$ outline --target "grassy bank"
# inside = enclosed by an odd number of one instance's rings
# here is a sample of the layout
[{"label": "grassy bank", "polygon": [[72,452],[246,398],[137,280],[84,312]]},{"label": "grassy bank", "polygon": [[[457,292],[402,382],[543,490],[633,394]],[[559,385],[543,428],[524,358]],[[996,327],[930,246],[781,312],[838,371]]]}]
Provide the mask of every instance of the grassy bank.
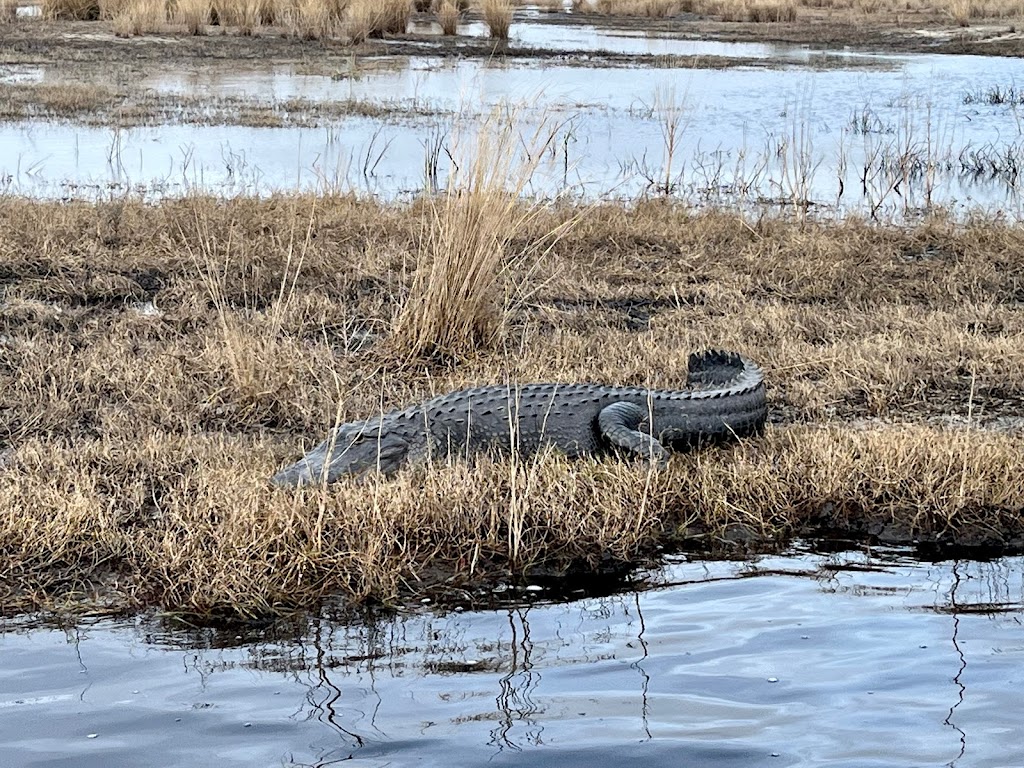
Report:
[{"label": "grassy bank", "polygon": [[[1024,397],[1023,231],[994,220],[955,225],[940,218],[900,230],[861,223],[799,224],[713,212],[696,214],[669,204],[540,209],[514,216],[493,289],[493,325],[470,346],[443,355],[399,343],[403,307],[422,281],[424,248],[437,241],[438,210],[428,205],[388,206],[345,198],[284,197],[265,201],[189,199],[147,207],[134,202],[62,205],[0,199],[0,604],[5,612],[44,606],[113,610],[152,605],[184,611],[255,614],[312,606],[328,594],[387,601],[496,580],[531,570],[584,569],[652,556],[659,546],[770,547],[814,526],[838,527],[894,539],[996,544],[1024,542],[1024,458],[1018,426]],[[568,463],[559,458],[413,469],[392,480],[294,492],[270,488],[266,477],[322,437],[329,425],[464,385],[511,381],[552,380],[679,386],[690,350],[710,346],[734,348],[763,363],[770,386],[773,423],[765,438],[677,457],[664,474],[615,460]]]}]

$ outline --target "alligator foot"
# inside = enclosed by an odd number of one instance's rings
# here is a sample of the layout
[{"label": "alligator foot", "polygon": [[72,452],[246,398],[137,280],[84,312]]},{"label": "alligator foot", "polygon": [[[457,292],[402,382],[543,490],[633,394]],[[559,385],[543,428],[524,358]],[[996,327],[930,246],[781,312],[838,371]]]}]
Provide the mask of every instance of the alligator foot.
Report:
[{"label": "alligator foot", "polygon": [[641,407],[632,402],[620,401],[611,404],[602,409],[598,416],[598,427],[603,437],[611,444],[631,454],[647,459],[661,468],[666,468],[670,453],[651,435],[638,429],[648,420],[649,414]]}]

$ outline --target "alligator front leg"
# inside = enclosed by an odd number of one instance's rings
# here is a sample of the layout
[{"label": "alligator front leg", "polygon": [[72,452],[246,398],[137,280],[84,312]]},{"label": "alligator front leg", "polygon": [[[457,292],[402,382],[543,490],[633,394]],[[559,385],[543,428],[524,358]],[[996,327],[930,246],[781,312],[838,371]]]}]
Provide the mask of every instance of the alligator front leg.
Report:
[{"label": "alligator front leg", "polygon": [[598,427],[601,435],[613,445],[626,451],[654,462],[661,468],[667,467],[670,453],[651,435],[639,429],[648,416],[648,412],[634,403],[621,401],[607,406],[601,410],[598,416]]}]

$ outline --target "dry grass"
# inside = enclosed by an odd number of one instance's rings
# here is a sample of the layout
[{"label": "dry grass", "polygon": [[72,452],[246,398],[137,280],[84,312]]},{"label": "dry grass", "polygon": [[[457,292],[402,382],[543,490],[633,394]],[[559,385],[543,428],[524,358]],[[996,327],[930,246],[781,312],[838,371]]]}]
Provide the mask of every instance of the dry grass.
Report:
[{"label": "dry grass", "polygon": [[129,0],[98,0],[99,15],[99,19],[109,21],[120,13]]},{"label": "dry grass", "polygon": [[332,7],[321,0],[293,0],[292,4],[283,13],[284,20],[291,34],[300,38],[310,40],[329,38],[334,36],[338,29],[343,11],[336,7]]},{"label": "dry grass", "polygon": [[878,14],[884,14],[888,23],[900,24],[900,19],[908,14],[948,18],[965,27],[972,19],[1011,19],[1024,17],[1024,6],[1015,0],[801,0],[797,3],[792,0],[577,0],[572,4],[575,13],[664,18],[687,12],[694,12],[714,16],[723,21],[740,22],[794,22],[799,16],[798,6],[832,10],[854,9],[861,19],[879,23]]},{"label": "dry grass", "polygon": [[489,32],[490,38],[498,40],[508,40],[513,16],[514,6],[511,0],[480,0],[480,10]]},{"label": "dry grass", "polygon": [[[583,5],[582,12],[588,11],[604,15],[637,16],[655,18],[662,18],[671,17],[687,11],[693,11],[693,0],[596,0],[589,6]],[[576,13],[580,11],[573,6]]]},{"label": "dry grass", "polygon": [[747,3],[746,12],[746,20],[753,22],[793,22],[797,20],[798,11],[794,0],[751,0]]},{"label": "dry grass", "polygon": [[18,119],[48,117],[73,118],[80,119],[107,109],[121,100],[117,91],[101,85],[67,82],[52,83],[43,82],[31,84],[17,84],[6,86],[0,98],[0,117],[7,119]]},{"label": "dry grass", "polygon": [[[850,35],[859,38],[866,23],[883,33],[892,27],[905,28],[907,24],[950,23],[965,26],[983,20],[1015,21],[1024,19],[1024,5],[1014,0],[572,0],[573,12],[661,19],[694,12],[724,22],[803,22],[820,30],[830,42]],[[249,36],[262,27],[278,27],[294,37],[313,39],[333,37],[342,31],[351,42],[405,33],[414,8],[430,9],[437,15],[447,35],[457,22],[448,3],[463,11],[469,0],[437,0],[431,3],[406,0],[212,0],[211,21]],[[138,34],[140,29],[155,26],[155,11],[142,0],[43,0],[43,16],[49,19],[72,20],[118,19],[119,34]],[[476,1],[494,39],[507,39],[515,3],[511,0],[480,0]],[[170,15],[192,35],[201,27],[196,20],[177,20],[179,2],[168,2]],[[563,5],[561,0],[543,0],[541,10],[559,11]],[[195,6],[201,16],[200,0],[183,0],[184,5]],[[0,19],[13,17],[3,15],[4,2],[11,4],[14,0],[0,0]]]},{"label": "dry grass", "polygon": [[732,22],[752,22],[756,23],[777,22],[791,22],[796,21],[798,14],[798,8],[794,0],[703,0],[703,11],[714,15],[723,21]]},{"label": "dry grass", "polygon": [[49,20],[96,20],[100,18],[100,0],[42,0],[42,17]]},{"label": "dry grass", "polygon": [[168,19],[166,0],[127,0],[118,10],[112,19],[115,34],[121,37],[126,37],[163,31]]},{"label": "dry grass", "polygon": [[[472,218],[445,197],[393,207],[341,197],[58,204],[0,198],[0,606],[5,611],[57,605],[115,610],[154,604],[177,610],[255,614],[312,606],[329,594],[384,599],[506,577],[533,567],[578,568],[606,559],[634,562],[673,542],[771,544],[812,526],[836,526],[905,541],[912,537],[964,543],[1024,542],[1024,455],[1020,435],[996,429],[1024,406],[1024,273],[1021,228],[983,219],[960,227],[938,217],[914,228],[745,220],[735,213],[695,213],[662,201],[634,206],[518,208],[516,226],[470,242],[504,241],[497,326],[460,365],[396,365],[390,335],[423,273],[407,267],[431,249],[431,238],[450,238]],[[765,364],[775,423],[764,438],[676,457],[664,474],[624,461],[506,461],[411,469],[392,480],[291,492],[269,487],[269,474],[323,436],[326,426],[458,387],[504,381],[560,380],[679,386],[691,348],[737,348]],[[509,259],[550,241],[552,251],[544,259]],[[506,289],[528,285],[527,301],[505,302]]]},{"label": "dry grass", "polygon": [[411,0],[351,0],[347,9],[347,24],[349,37],[355,44],[368,38],[379,38],[387,35],[404,34],[410,21],[413,8]]},{"label": "dry grass", "polygon": [[213,7],[221,26],[235,28],[241,36],[252,36],[259,30],[263,23],[263,10],[265,3],[261,0],[214,0]]},{"label": "dry grass", "polygon": [[[546,561],[547,566],[633,560],[682,535],[707,541],[771,539],[814,523],[941,538],[955,532],[985,537],[995,528],[1019,535],[1024,467],[1019,441],[1005,436],[951,433],[919,426],[867,431],[793,426],[734,450],[684,456],[655,479],[634,465],[615,462],[568,463],[553,456],[512,467],[486,462],[408,473],[386,484],[342,485],[329,493],[269,491],[263,483],[272,446],[261,439],[145,435],[127,444],[87,439],[73,448],[28,441],[0,480],[0,524],[7,579],[16,579],[24,596],[95,589],[92,599],[121,607],[156,603],[198,613],[266,614],[311,604],[341,590],[352,600],[387,597],[422,588],[439,573],[459,575],[449,586],[461,587],[493,572],[521,571]],[[117,504],[108,503],[111,488],[117,488]]]},{"label": "dry grass", "polygon": [[458,24],[460,16],[460,12],[458,6],[451,0],[443,0],[439,4],[436,13],[437,19],[442,30],[442,34],[449,36],[456,35],[458,30]]},{"label": "dry grass", "polygon": [[961,26],[968,26],[975,4],[972,0],[949,0],[947,7],[950,17]]},{"label": "dry grass", "polygon": [[508,275],[540,257],[566,229],[562,226],[513,252],[509,245],[544,209],[520,202],[544,155],[556,138],[558,129],[544,123],[526,140],[518,133],[516,113],[498,108],[475,128],[476,137],[469,137],[466,125],[450,151],[455,159],[444,192],[425,201],[426,217],[410,293],[396,320],[393,341],[395,350],[402,358],[433,358],[456,360],[470,357],[479,349],[490,347],[501,334],[511,303],[522,300],[518,287],[507,280]]},{"label": "dry grass", "polygon": [[967,26],[971,20],[988,19],[1017,19],[1024,18],[1024,5],[1014,0],[939,0],[934,7],[940,12],[944,12],[956,22],[962,26]]},{"label": "dry grass", "polygon": [[0,0],[0,23],[9,23],[14,22],[17,18],[17,14],[18,4],[17,0]]},{"label": "dry grass", "polygon": [[176,0],[172,16],[174,23],[183,26],[188,34],[193,35],[205,34],[208,24],[209,26],[212,7],[212,0]]}]

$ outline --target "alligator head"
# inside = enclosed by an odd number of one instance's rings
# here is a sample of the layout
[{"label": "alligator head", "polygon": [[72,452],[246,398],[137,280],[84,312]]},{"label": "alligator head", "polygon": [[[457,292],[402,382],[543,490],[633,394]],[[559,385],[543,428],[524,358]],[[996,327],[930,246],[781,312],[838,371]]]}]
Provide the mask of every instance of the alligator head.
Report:
[{"label": "alligator head", "polygon": [[333,431],[330,437],[296,463],[278,472],[272,479],[273,484],[280,486],[300,486],[334,481],[345,475],[358,476],[373,471],[391,475],[408,460],[411,447],[409,442],[378,419],[365,422],[342,424]]}]

